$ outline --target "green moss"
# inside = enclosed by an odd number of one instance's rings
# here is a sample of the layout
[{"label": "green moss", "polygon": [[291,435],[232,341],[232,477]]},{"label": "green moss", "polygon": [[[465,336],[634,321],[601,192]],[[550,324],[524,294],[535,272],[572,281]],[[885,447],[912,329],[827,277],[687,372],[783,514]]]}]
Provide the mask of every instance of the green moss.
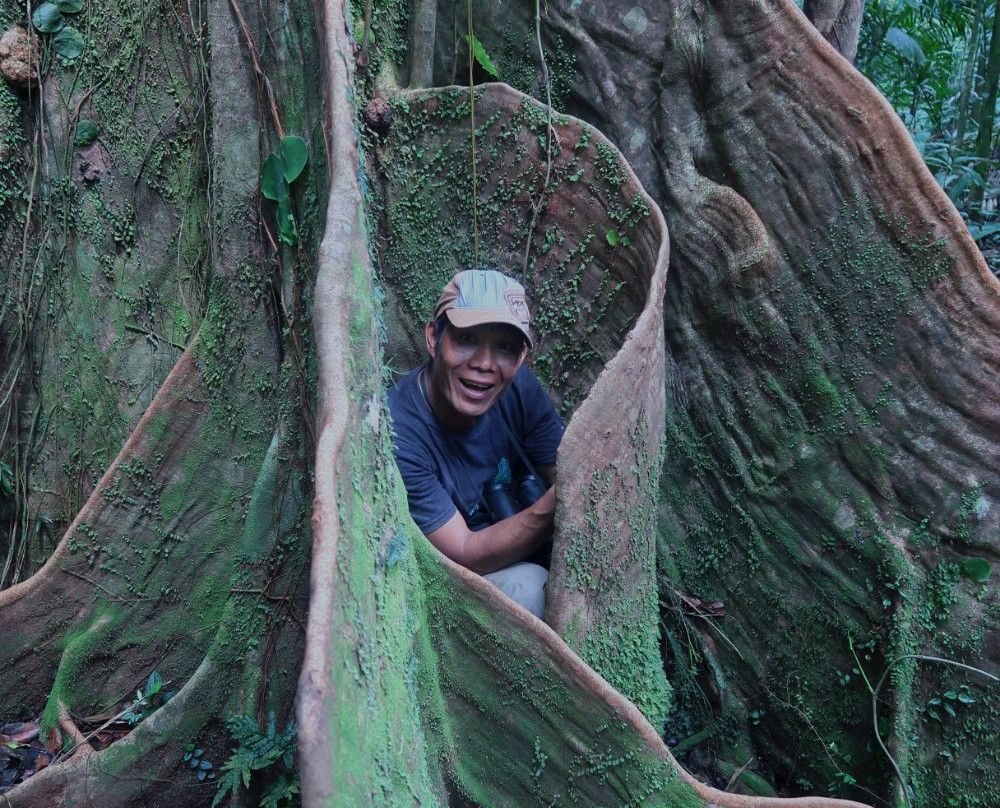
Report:
[{"label": "green moss", "polygon": [[[592,164],[597,161],[618,180],[626,175],[620,155],[593,141],[588,131],[559,131],[549,184],[545,187],[547,119],[543,108],[525,101],[514,113],[484,112],[481,92],[477,120],[478,233],[481,264],[500,266],[523,278],[534,304],[532,325],[545,342],[532,358],[534,370],[552,392],[566,416],[581,402],[598,371],[614,354],[643,302],[611,269],[631,248],[612,248],[604,238],[609,229],[633,233],[648,221],[649,207],[640,196],[596,176]],[[398,295],[409,321],[421,324],[429,315],[441,287],[456,270],[474,264],[472,218],[470,137],[467,124],[470,108],[465,92],[440,92],[438,103],[417,104],[395,99],[392,139],[379,147],[380,163],[386,178],[372,204],[384,223],[377,254],[382,281]],[[533,212],[525,200],[541,198],[543,205],[530,240],[532,245],[525,270],[520,268]],[[590,208],[605,211],[609,221],[596,232],[593,217],[583,215]],[[548,217],[546,204],[556,197],[573,209]],[[553,123],[561,128],[567,123],[557,114]]]},{"label": "green moss", "polygon": [[[720,649],[728,685],[751,713],[764,698],[767,718],[743,732],[771,750],[787,748],[782,738],[800,737],[807,748],[818,738],[837,745],[836,765],[825,765],[827,747],[771,762],[776,768],[824,787],[837,785],[837,766],[876,790],[888,775],[880,759],[869,763],[870,719],[867,690],[845,645],[831,637],[865,638],[867,677],[874,680],[888,660],[929,647],[966,662],[981,656],[984,615],[970,605],[956,572],[961,559],[949,558],[923,576],[924,552],[975,536],[972,492],[926,489],[926,483],[901,468],[901,446],[887,426],[913,410],[912,389],[891,375],[904,359],[903,335],[924,298],[955,264],[947,246],[928,237],[931,228],[888,217],[860,198],[842,206],[808,243],[789,244],[771,273],[764,307],[750,289],[724,294],[725,285],[711,285],[712,299],[696,304],[712,312],[703,344],[674,346],[680,374],[696,373],[686,384],[690,399],[668,409],[667,448],[660,521],[664,593],[677,588],[704,601],[722,600],[728,613],[755,615],[721,628],[741,651],[737,657],[726,642]],[[891,738],[905,772],[931,758],[922,731],[911,731],[924,695],[917,666],[901,664],[892,674]],[[721,353],[711,333],[723,328],[732,355]],[[946,766],[923,784],[947,782]],[[729,371],[698,376],[721,361]],[[697,726],[697,720],[680,715],[671,721]],[[684,708],[697,713],[697,700],[688,696]],[[930,502],[941,503],[932,514],[918,510]],[[915,561],[900,552],[904,536]],[[928,777],[929,767],[914,771],[915,780]],[[899,440],[916,443],[919,438],[902,433]],[[688,236],[674,229],[677,244]],[[802,593],[816,604],[806,609]]]}]

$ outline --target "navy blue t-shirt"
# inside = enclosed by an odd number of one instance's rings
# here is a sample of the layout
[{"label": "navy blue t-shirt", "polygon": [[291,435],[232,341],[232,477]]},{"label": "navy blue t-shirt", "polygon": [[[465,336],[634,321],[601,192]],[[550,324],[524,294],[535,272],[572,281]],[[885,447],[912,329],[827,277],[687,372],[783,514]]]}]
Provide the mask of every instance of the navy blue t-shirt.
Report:
[{"label": "navy blue t-shirt", "polygon": [[512,446],[500,418],[502,414],[524,453],[536,468],[554,465],[564,426],[536,376],[523,364],[510,386],[492,407],[466,431],[456,431],[443,427],[433,415],[418,386],[419,368],[407,374],[388,392],[388,402],[393,421],[396,461],[406,488],[411,516],[425,535],[441,527],[459,510],[470,529],[483,528],[491,522],[484,517],[481,493],[484,485],[505,474],[507,469],[517,470],[523,466],[516,448]]}]

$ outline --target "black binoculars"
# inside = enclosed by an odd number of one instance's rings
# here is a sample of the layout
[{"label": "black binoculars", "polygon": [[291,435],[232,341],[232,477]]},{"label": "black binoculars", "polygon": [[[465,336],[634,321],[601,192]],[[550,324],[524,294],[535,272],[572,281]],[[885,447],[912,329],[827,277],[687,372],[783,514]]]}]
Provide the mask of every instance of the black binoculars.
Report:
[{"label": "black binoculars", "polygon": [[536,502],[547,491],[545,486],[534,474],[526,474],[515,481],[513,485],[501,482],[492,482],[485,485],[483,491],[483,497],[489,509],[494,523],[512,516]]}]

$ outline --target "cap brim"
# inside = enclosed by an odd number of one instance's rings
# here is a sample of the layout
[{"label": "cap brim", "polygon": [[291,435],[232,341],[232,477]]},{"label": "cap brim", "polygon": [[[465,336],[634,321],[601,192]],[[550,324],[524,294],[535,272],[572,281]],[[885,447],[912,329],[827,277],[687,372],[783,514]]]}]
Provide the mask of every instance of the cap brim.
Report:
[{"label": "cap brim", "polygon": [[522,322],[512,315],[506,316],[495,309],[458,308],[453,308],[445,311],[451,324],[459,328],[467,328],[487,324],[505,324],[515,327],[525,338],[529,348],[533,348],[532,338]]}]

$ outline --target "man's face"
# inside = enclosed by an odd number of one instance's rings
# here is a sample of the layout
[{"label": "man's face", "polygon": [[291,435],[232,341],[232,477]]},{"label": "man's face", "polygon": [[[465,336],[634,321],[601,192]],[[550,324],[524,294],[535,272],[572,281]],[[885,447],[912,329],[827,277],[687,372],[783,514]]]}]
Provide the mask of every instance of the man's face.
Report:
[{"label": "man's face", "polygon": [[431,407],[439,421],[446,427],[457,430],[465,430],[472,426],[476,418],[487,411],[511,383],[527,352],[527,348],[521,333],[512,326],[504,324],[486,324],[462,329],[449,325],[438,338],[433,323],[428,323],[425,332],[428,350],[433,360],[428,379],[428,389]]}]

